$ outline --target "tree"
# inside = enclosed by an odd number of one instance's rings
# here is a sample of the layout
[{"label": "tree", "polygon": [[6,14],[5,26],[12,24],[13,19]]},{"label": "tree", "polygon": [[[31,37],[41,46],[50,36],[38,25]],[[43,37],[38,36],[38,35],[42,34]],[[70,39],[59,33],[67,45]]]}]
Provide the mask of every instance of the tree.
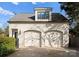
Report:
[{"label": "tree", "polygon": [[77,21],[79,17],[79,3],[77,2],[60,2],[61,10],[65,10],[66,14],[68,15],[69,21],[73,22],[73,20],[76,20]]},{"label": "tree", "polygon": [[0,37],[5,36],[4,31],[1,27],[0,30]]},{"label": "tree", "polygon": [[4,32],[3,31],[1,27],[0,29],[0,33]]},{"label": "tree", "polygon": [[8,36],[9,36],[9,26],[7,26],[4,30],[5,35]]}]

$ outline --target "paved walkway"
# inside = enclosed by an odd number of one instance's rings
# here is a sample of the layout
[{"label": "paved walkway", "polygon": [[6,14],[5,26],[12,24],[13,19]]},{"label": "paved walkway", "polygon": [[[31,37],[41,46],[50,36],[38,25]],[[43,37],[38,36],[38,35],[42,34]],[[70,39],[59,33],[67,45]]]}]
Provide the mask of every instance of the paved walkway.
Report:
[{"label": "paved walkway", "polygon": [[79,57],[79,51],[70,49],[59,48],[55,49],[57,48],[52,49],[54,48],[42,48],[33,47],[29,47],[22,49],[18,49],[17,51],[7,57],[77,57],[75,56]]}]

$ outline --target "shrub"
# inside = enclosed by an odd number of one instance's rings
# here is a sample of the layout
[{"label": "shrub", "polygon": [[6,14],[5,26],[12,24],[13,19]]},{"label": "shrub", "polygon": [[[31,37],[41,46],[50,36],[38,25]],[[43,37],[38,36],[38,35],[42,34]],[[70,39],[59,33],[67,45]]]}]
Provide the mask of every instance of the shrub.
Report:
[{"label": "shrub", "polygon": [[14,50],[15,52],[15,39],[11,37],[1,36],[0,37],[0,56],[5,56],[13,52]]}]

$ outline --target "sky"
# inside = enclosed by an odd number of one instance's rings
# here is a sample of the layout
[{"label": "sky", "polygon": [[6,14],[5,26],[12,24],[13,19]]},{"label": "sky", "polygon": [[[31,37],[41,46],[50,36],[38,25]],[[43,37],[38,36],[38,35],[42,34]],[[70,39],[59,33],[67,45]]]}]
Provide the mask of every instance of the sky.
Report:
[{"label": "sky", "polygon": [[34,8],[39,7],[51,7],[52,9],[52,13],[59,13],[65,16],[65,14],[66,16],[65,11],[61,11],[60,6],[61,5],[57,2],[0,2],[0,28],[2,28],[6,27],[7,23],[8,25],[7,21],[9,20],[14,16],[16,15],[14,14],[25,13],[34,13]]}]

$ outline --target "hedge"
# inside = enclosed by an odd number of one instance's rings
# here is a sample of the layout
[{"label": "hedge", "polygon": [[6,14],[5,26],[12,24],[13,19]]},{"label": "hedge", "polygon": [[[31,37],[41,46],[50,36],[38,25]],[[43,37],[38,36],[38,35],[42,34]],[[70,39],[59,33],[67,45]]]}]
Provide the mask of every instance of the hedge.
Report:
[{"label": "hedge", "polygon": [[11,53],[15,51],[15,39],[11,37],[1,36],[0,37],[0,56],[6,56]]}]

